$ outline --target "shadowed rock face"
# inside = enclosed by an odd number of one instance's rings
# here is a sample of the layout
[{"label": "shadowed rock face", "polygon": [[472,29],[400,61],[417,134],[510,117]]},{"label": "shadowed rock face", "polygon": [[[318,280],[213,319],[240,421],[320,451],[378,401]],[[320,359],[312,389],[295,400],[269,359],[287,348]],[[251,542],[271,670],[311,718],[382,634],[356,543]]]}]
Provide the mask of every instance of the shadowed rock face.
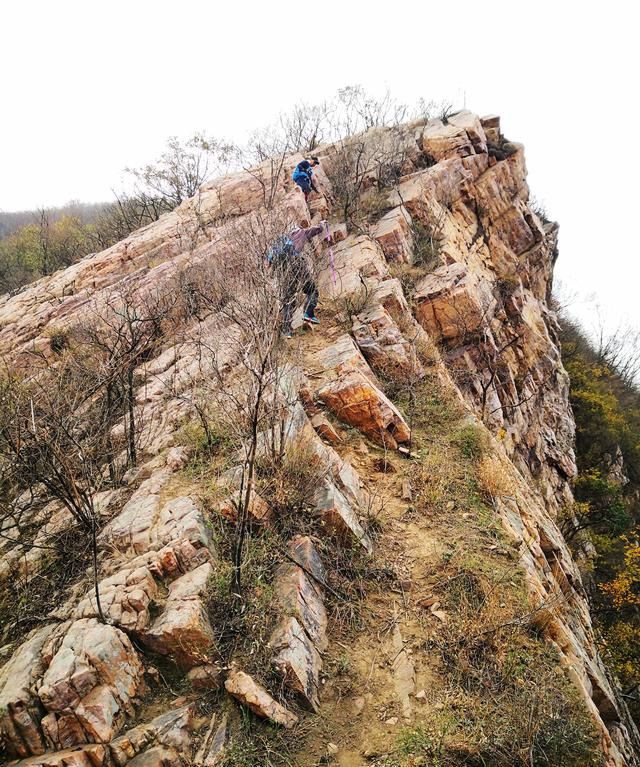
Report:
[{"label": "shadowed rock face", "polygon": [[[464,111],[447,120],[415,123],[400,133],[407,151],[402,178],[388,196],[389,211],[364,234],[350,234],[337,224],[330,268],[322,268],[317,279],[326,308],[349,299],[355,308],[345,331],[314,344],[304,360],[291,362],[292,405],[286,416],[286,447],[304,445],[323,470],[309,504],[335,545],[355,545],[376,556],[364,520],[370,497],[343,444],[349,428],[392,452],[412,442],[408,420],[385,394],[383,380],[390,375],[417,382],[425,373],[415,351],[417,344],[440,344],[446,365],[437,373],[466,404],[470,419],[487,432],[517,488],[512,497],[495,502],[505,529],[518,551],[533,605],[547,605],[544,629],[601,730],[606,767],[637,764],[630,744],[634,734],[599,657],[578,569],[554,521],[557,510],[571,500],[574,425],[568,402],[568,378],[561,364],[555,317],[549,306],[558,226],[541,222],[530,208],[523,147],[503,141],[498,117],[483,119]],[[212,376],[198,355],[196,336],[213,346],[228,369],[234,369],[230,329],[213,312],[189,325],[186,342],[173,346],[173,340],[137,370],[135,407],[144,437],[143,465],[127,479],[134,485],[104,499],[99,593],[109,625],[98,624],[94,593],[84,586],[64,596],[43,627],[27,635],[0,669],[0,738],[5,752],[26,767],[172,767],[193,762],[192,737],[196,724],[189,707],[178,707],[148,721],[137,722],[138,699],[144,695],[142,647],[174,659],[196,686],[220,686],[214,631],[206,611],[206,589],[217,560],[197,490],[179,472],[189,458],[177,431],[192,414],[188,403],[193,387]],[[0,300],[0,356],[27,366],[31,348],[54,360],[47,334],[88,320],[109,295],[126,284],[141,290],[171,290],[177,269],[224,259],[233,224],[262,207],[270,170],[268,162],[252,174],[240,173],[206,184],[200,196],[114,246]],[[272,663],[286,688],[308,709],[319,708],[322,654],[330,644],[324,600],[328,577],[312,539],[302,536],[290,541],[288,560],[273,574],[279,622],[271,638]],[[232,669],[225,679],[226,692],[259,715],[288,728],[298,717],[241,669]],[[325,199],[314,202],[311,211],[289,177],[301,155],[286,158],[284,173],[272,181],[276,208],[303,226],[328,209]],[[437,266],[406,293],[389,271],[414,263],[416,223],[438,244]],[[415,670],[398,632],[393,670],[402,716],[410,715]],[[213,719],[201,746],[201,759],[213,767],[226,747],[227,719]],[[40,554],[19,555],[3,539],[0,543],[0,582],[34,566]],[[229,471],[219,511],[233,520],[236,471]],[[271,508],[256,498],[251,512],[257,527],[278,524]],[[41,511],[49,528],[67,525],[66,511],[53,504]],[[329,167],[336,148],[324,147],[323,167]],[[329,180],[319,171],[320,186],[329,192]]]}]

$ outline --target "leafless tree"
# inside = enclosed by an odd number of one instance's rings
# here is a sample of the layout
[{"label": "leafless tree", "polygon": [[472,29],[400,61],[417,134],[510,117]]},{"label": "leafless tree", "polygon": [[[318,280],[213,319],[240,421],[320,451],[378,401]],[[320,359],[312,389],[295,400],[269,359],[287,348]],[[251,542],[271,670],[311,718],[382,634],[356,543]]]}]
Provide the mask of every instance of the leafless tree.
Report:
[{"label": "leafless tree", "polygon": [[335,115],[332,122],[334,130],[338,138],[345,138],[378,127],[397,126],[406,119],[409,110],[407,106],[398,102],[388,90],[380,97],[376,97],[366,92],[362,86],[358,85],[343,87],[338,91],[335,110]]},{"label": "leafless tree", "polygon": [[138,168],[125,168],[126,172],[134,178],[136,190],[133,199],[152,200],[160,212],[171,210],[196,194],[201,185],[215,173],[219,173],[229,165],[235,148],[231,144],[197,133],[183,143],[175,135],[168,139],[166,148],[155,163]]},{"label": "leafless tree", "polygon": [[280,117],[280,123],[287,145],[291,147],[291,151],[299,151],[303,153],[310,153],[327,140],[330,134],[330,126],[333,107],[326,102],[318,105],[299,104],[294,107],[291,112]]},{"label": "leafless tree", "polygon": [[[91,356],[101,384],[104,388],[107,419],[112,424],[123,417],[126,437],[126,446],[129,465],[136,465],[138,458],[138,442],[140,434],[135,397],[135,371],[156,353],[165,341],[165,331],[171,324],[176,307],[170,295],[160,286],[150,290],[124,286],[116,290],[103,301],[94,305],[89,321],[74,330],[74,341]],[[111,442],[109,437],[105,454],[112,479],[116,476],[115,458]]]},{"label": "leafless tree", "polygon": [[613,331],[607,330],[600,314],[598,320],[596,353],[598,362],[606,365],[620,377],[625,385],[630,387],[640,385],[640,329],[629,324],[621,324]]},{"label": "leafless tree", "polygon": [[[12,535],[16,544],[27,548],[34,544],[29,531],[34,502],[45,497],[56,499],[66,508],[77,527],[91,542],[94,567],[94,583],[99,617],[104,622],[97,585],[97,534],[98,522],[94,497],[108,482],[104,470],[104,456],[108,448],[110,424],[105,419],[106,414],[99,377],[86,368],[81,368],[65,359],[52,369],[42,368],[27,376],[6,371],[0,383],[0,460],[3,478],[2,535]],[[28,503],[19,503],[17,499],[26,492],[32,500]]]},{"label": "leafless tree", "polygon": [[256,478],[257,461],[266,451],[277,461],[284,457],[288,411],[296,396],[288,388],[287,342],[282,335],[283,311],[291,290],[290,280],[297,280],[296,273],[269,265],[266,254],[272,244],[289,226],[287,219],[274,210],[254,214],[230,228],[225,239],[225,251],[223,256],[181,278],[181,284],[188,286],[188,303],[196,308],[202,322],[190,331],[190,341],[200,365],[199,382],[194,382],[189,395],[191,403],[208,436],[211,418],[222,422],[240,448],[239,488],[235,502],[237,514],[233,551],[233,570],[232,589],[237,593],[241,589],[243,556]]},{"label": "leafless tree", "polygon": [[[364,201],[364,195],[379,192],[385,199],[402,176],[410,168],[409,146],[400,128],[385,128],[374,133],[365,134],[339,142],[335,153],[331,155],[325,164],[333,193],[345,222],[352,228],[361,226],[361,212]],[[380,199],[380,212],[391,208],[391,204]]]},{"label": "leafless tree", "polygon": [[262,190],[263,204],[268,211],[274,208],[278,192],[284,181],[284,169],[288,156],[296,149],[290,142],[290,137],[287,131],[278,126],[271,126],[252,134],[247,145],[239,152],[238,156],[244,170],[257,180]]}]

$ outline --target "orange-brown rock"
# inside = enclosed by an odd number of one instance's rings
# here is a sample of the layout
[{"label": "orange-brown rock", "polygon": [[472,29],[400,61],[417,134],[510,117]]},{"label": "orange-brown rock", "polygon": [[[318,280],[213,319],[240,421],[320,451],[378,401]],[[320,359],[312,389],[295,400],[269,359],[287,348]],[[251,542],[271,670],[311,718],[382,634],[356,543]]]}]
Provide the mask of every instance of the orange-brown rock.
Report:
[{"label": "orange-brown rock", "polygon": [[203,595],[206,591],[209,578],[212,573],[211,563],[205,563],[194,570],[185,574],[170,584],[166,602],[160,615],[149,628],[141,633],[141,640],[153,651],[172,657],[181,668],[187,670],[207,662],[215,649],[214,634],[205,607]]},{"label": "orange-brown rock", "polygon": [[[248,510],[249,517],[254,524],[262,525],[270,523],[273,518],[273,511],[267,502],[262,499],[258,493],[253,490]],[[218,506],[219,513],[228,520],[233,521],[237,520],[237,509],[238,497],[237,494],[224,499]]]},{"label": "orange-brown rock", "polygon": [[342,442],[342,438],[336,429],[326,417],[326,416],[321,413],[316,413],[311,419],[311,424],[318,434],[332,444],[338,444]]},{"label": "orange-brown rock", "polygon": [[359,372],[354,371],[322,387],[318,392],[318,397],[339,419],[361,431],[374,442],[392,449],[410,441],[410,430],[401,414],[380,389]]},{"label": "orange-brown rock", "polygon": [[470,336],[489,324],[496,309],[496,300],[486,287],[470,274],[463,264],[454,264],[436,269],[433,273],[428,275],[418,284],[414,297],[416,304],[416,318],[434,339],[449,342],[456,340],[463,342]]},{"label": "orange-brown rock", "polygon": [[425,128],[422,137],[424,151],[431,157],[438,161],[456,155],[463,157],[469,155],[487,153],[486,138],[480,119],[470,112],[462,111],[448,118],[446,123],[440,120],[430,121]]},{"label": "orange-brown rock", "polygon": [[414,241],[411,216],[404,206],[399,206],[383,216],[376,224],[372,231],[372,235],[379,244],[388,260],[412,264],[414,253]]}]

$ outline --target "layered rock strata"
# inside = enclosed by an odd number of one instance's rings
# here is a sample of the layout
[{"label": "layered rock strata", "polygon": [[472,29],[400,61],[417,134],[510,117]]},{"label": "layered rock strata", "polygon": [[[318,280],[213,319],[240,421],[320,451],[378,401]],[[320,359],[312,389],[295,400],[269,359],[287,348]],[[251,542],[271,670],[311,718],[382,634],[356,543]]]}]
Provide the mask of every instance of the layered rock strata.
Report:
[{"label": "layered rock strata", "polygon": [[[383,391],[389,376],[418,382],[425,372],[418,346],[440,345],[446,365],[439,373],[451,390],[459,392],[518,485],[514,497],[497,503],[503,524],[518,551],[534,608],[545,608],[542,629],[556,649],[599,726],[607,767],[636,764],[632,742],[636,735],[599,656],[580,575],[554,519],[559,509],[571,499],[570,481],[575,474],[573,421],[568,403],[568,378],[561,364],[556,321],[549,303],[556,249],[557,226],[538,218],[529,203],[523,147],[504,141],[498,117],[483,119],[464,111],[446,121],[417,122],[402,129],[403,175],[388,195],[388,211],[366,233],[348,234],[341,228],[332,252],[332,264],[317,276],[323,299],[335,306],[346,332],[315,349],[292,374],[297,399],[287,416],[286,438],[309,449],[325,469],[311,503],[335,544],[375,549],[364,522],[370,499],[354,467],[339,455],[340,428],[350,428],[390,451],[410,448],[411,432],[406,418]],[[205,607],[205,591],[216,557],[198,495],[175,479],[187,459],[177,429],[191,414],[188,394],[207,372],[194,344],[184,343],[166,348],[137,371],[136,407],[145,431],[145,465],[131,479],[138,488],[106,509],[109,520],[100,536],[102,576],[98,589],[109,626],[97,622],[97,606],[89,588],[66,596],[60,607],[15,647],[0,671],[0,729],[3,750],[23,767],[171,765],[192,761],[192,714],[184,708],[133,726],[144,688],[141,647],[172,657],[183,671],[217,684],[215,634]],[[170,285],[178,270],[223,258],[232,223],[264,207],[267,185],[278,208],[303,225],[327,205],[318,200],[311,211],[289,179],[298,156],[292,156],[279,176],[270,175],[269,165],[207,184],[198,197],[111,248],[0,300],[0,355],[24,365],[32,348],[51,357],[50,333],[83,322],[122,284],[148,290]],[[273,666],[303,706],[316,711],[321,701],[322,655],[329,641],[323,595],[326,575],[310,540],[293,540],[288,561],[275,573],[280,621],[271,639]],[[224,684],[229,694],[257,713],[289,728],[299,718],[240,668],[230,670]],[[404,289],[390,270],[419,267],[420,238],[427,234],[436,266]],[[223,352],[228,330],[212,315],[194,322],[193,331]],[[227,724],[213,721],[199,756],[214,763],[223,749]],[[1,577],[5,579],[30,563],[3,539]],[[411,661],[400,653],[403,712],[409,711],[405,686],[412,681]],[[340,148],[329,146],[318,150],[327,169]],[[376,129],[364,140],[385,143],[388,134]],[[259,505],[255,519],[269,524],[269,510]],[[233,504],[226,501],[219,507],[233,517]],[[329,178],[319,173],[319,183],[328,190]],[[366,184],[376,185],[374,169]]]}]

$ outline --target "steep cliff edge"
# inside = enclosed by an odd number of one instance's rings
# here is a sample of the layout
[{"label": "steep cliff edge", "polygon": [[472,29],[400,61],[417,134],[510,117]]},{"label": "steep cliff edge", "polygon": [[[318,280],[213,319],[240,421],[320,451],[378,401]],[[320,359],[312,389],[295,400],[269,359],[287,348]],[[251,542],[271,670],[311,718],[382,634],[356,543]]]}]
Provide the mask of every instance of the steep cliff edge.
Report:
[{"label": "steep cliff edge", "polygon": [[[237,752],[250,750],[234,725],[230,697],[299,735],[294,764],[421,764],[428,756],[445,764],[635,764],[638,737],[599,655],[580,574],[554,518],[571,499],[574,429],[550,299],[557,225],[541,221],[529,205],[523,147],[504,140],[497,120],[463,112],[446,120],[375,130],[348,143],[319,148],[321,190],[339,199],[306,201],[289,179],[298,156],[207,184],[199,196],[113,247],[0,301],[0,355],[17,369],[28,370],[35,357],[57,366],[55,339],[95,320],[118,294],[184,291],[185,278],[229,257],[240,226],[272,213],[304,225],[326,215],[334,235],[334,247],[316,243],[322,327],[295,337],[283,351],[278,385],[287,391],[280,433],[282,453],[303,462],[294,473],[308,480],[294,514],[285,518],[281,498],[262,473],[252,509],[257,548],[274,536],[257,588],[273,626],[254,625],[255,637],[226,655],[219,591],[225,568],[225,518],[234,516],[236,445],[224,445],[197,472],[188,436],[199,387],[231,386],[247,373],[231,340],[238,331],[217,305],[197,306],[180,334],[166,334],[135,372],[135,412],[140,431],[139,466],[127,472],[121,485],[98,493],[99,592],[108,626],[100,623],[90,580],[80,578],[23,638],[14,628],[0,666],[0,729],[5,756],[23,765],[80,765],[269,764],[264,756],[242,762]],[[353,147],[367,159],[355,188],[358,197],[378,207],[377,215],[345,228],[339,187]],[[6,582],[38,573],[46,549],[16,546],[5,520],[0,577]],[[71,528],[69,516],[58,501],[19,500],[42,530]],[[182,699],[158,695],[158,656],[174,662]],[[559,661],[582,701],[574,712],[569,692],[552,672]],[[255,657],[272,665],[281,687],[265,688]],[[592,756],[584,709],[597,730],[604,761]],[[215,349],[216,374],[203,363],[202,348]],[[484,707],[502,728],[490,729],[477,712]],[[504,727],[498,711],[510,701],[515,712]],[[524,735],[508,729],[529,716],[533,723]],[[297,483],[289,474],[281,491]]]}]

